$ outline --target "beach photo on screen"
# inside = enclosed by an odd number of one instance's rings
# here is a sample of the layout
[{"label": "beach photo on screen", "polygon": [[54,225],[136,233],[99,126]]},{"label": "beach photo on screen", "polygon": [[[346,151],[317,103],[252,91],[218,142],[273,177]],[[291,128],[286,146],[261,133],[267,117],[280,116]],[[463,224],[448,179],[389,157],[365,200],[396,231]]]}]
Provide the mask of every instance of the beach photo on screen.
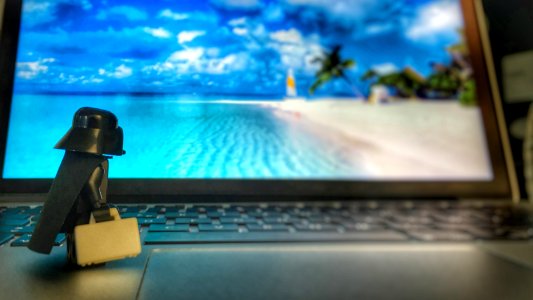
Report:
[{"label": "beach photo on screen", "polygon": [[169,178],[375,180],[492,180],[492,171],[468,48],[465,41],[463,16],[459,0],[197,0],[193,1],[137,0],[24,0],[4,174],[5,178],[53,178],[64,152],[52,148],[70,127],[74,111],[85,106],[107,109],[116,114],[123,129],[126,154],[111,161],[111,178]]}]

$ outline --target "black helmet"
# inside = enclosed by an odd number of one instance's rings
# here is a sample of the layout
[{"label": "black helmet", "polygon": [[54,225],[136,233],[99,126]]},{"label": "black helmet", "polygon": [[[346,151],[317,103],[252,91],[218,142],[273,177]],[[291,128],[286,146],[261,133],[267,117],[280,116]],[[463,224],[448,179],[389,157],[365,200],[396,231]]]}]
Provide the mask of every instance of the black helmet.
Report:
[{"label": "black helmet", "polygon": [[119,156],[125,154],[123,147],[123,133],[122,128],[118,126],[118,119],[112,112],[94,108],[85,107],[80,109],[74,114],[73,124],[71,128],[55,146],[56,149],[62,149],[70,151],[74,151],[83,152],[101,155],[103,154]]}]

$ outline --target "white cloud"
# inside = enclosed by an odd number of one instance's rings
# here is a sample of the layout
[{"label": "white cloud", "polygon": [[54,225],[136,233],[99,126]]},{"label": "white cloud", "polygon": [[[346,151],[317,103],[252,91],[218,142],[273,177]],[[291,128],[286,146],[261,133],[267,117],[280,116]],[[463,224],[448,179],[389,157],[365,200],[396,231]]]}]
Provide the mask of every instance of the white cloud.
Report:
[{"label": "white cloud", "polygon": [[366,33],[369,35],[375,35],[383,33],[389,32],[397,28],[398,24],[386,23],[380,23],[376,24],[369,24],[369,25],[365,27]]},{"label": "white cloud", "polygon": [[25,1],[23,5],[23,12],[26,17],[24,21],[27,26],[33,26],[53,21],[55,17],[51,12],[54,7],[51,3],[47,2],[33,1]]},{"label": "white cloud", "polygon": [[180,13],[173,12],[173,11],[169,9],[164,9],[166,10],[161,11],[158,16],[160,18],[166,18],[174,20],[184,20],[189,18],[189,16],[188,14]]},{"label": "white cloud", "polygon": [[219,6],[232,9],[251,10],[256,9],[261,7],[261,2],[258,0],[211,0],[212,3]]},{"label": "white cloud", "polygon": [[273,40],[284,43],[292,43],[297,44],[302,42],[303,41],[301,33],[297,30],[293,28],[292,28],[288,30],[282,30],[271,33],[270,36]]},{"label": "white cloud", "polygon": [[52,5],[48,2],[35,2],[29,1],[31,2],[24,3],[23,7],[23,11],[26,13],[30,13],[47,11],[51,6]]},{"label": "white cloud", "polygon": [[320,43],[320,37],[317,35],[312,35],[305,37],[296,29],[293,28],[288,30],[281,30],[270,34],[269,36],[271,40],[270,46],[278,52],[281,58],[283,65],[287,68],[297,69],[302,70],[308,73],[312,73],[316,72],[319,66],[312,61],[317,57],[323,56],[323,49]]},{"label": "white cloud", "polygon": [[123,5],[121,6],[116,6],[111,8],[107,10],[101,10],[96,17],[97,19],[104,20],[111,16],[121,16],[126,18],[131,21],[139,21],[146,20],[148,17],[147,13],[134,7],[130,6]]},{"label": "white cloud", "polygon": [[185,43],[192,41],[198,37],[204,35],[205,35],[205,31],[182,31],[177,35],[178,43],[182,44]]},{"label": "white cloud", "polygon": [[207,65],[206,72],[212,74],[221,74],[231,69],[232,70],[237,61],[237,55],[232,54],[227,56],[220,59],[215,59],[209,60]]},{"label": "white cloud", "polygon": [[368,0],[346,0],[342,1],[320,0],[284,0],[286,3],[297,6],[309,6],[319,8],[337,17],[348,18],[353,20],[368,17],[370,12],[379,12],[383,5],[382,1]]},{"label": "white cloud", "polygon": [[56,82],[60,82],[64,84],[71,84],[80,83],[84,85],[93,84],[99,84],[105,81],[103,78],[100,78],[93,75],[91,76],[82,75],[74,74],[70,74],[60,73],[58,77],[57,78]]},{"label": "white cloud", "polygon": [[165,62],[155,64],[155,65],[145,67],[143,70],[146,73],[156,72],[158,75],[165,74],[169,76],[175,76],[175,74],[183,74],[187,73],[202,74],[222,74],[226,72],[233,71],[245,70],[247,65],[249,54],[244,52],[231,54],[220,57],[212,57],[219,54],[219,50],[215,48],[205,49],[201,47],[197,48],[191,48],[174,52]]},{"label": "white cloud", "polygon": [[89,0],[58,0],[50,2],[51,1],[33,0],[26,0],[23,5],[23,9],[25,13],[29,13],[39,11],[43,11],[47,10],[51,8],[55,8],[56,5],[61,4],[68,4],[78,6],[85,10],[90,10],[93,6]]},{"label": "white cloud", "polygon": [[263,24],[256,24],[256,25],[251,27],[250,30],[250,31],[256,39],[260,39],[261,40],[267,38],[267,30]]},{"label": "white cloud", "polygon": [[240,17],[242,18],[233,19],[228,22],[229,25],[232,26],[241,26],[246,25],[247,20],[246,19],[245,17]]},{"label": "white cloud", "polygon": [[114,72],[109,74],[108,76],[120,79],[124,78],[129,77],[133,74],[132,69],[123,64],[115,68]]},{"label": "white cloud", "polygon": [[385,63],[383,64],[375,65],[370,68],[380,75],[385,75],[400,71],[399,70],[399,69],[395,64],[389,63]]},{"label": "white cloud", "polygon": [[215,47],[211,47],[213,48],[208,48],[206,51],[207,56],[210,57],[215,57],[219,56],[220,52],[220,49]]},{"label": "white cloud", "polygon": [[23,11],[25,16],[24,25],[32,27],[37,25],[44,24],[55,21],[57,21],[58,14],[55,13],[58,5],[61,4],[68,4],[74,6],[80,7],[84,10],[89,10],[93,7],[89,0],[57,0],[53,1],[33,0],[24,0],[23,3]]},{"label": "white cloud", "polygon": [[169,58],[168,61],[174,62],[177,61],[195,61],[199,59],[199,58],[203,56],[205,51],[204,48],[199,47],[197,48],[191,48],[174,52]]},{"label": "white cloud", "polygon": [[407,37],[414,40],[421,40],[429,37],[430,38],[440,34],[447,33],[462,27],[462,17],[460,8],[458,3],[454,2],[441,2],[439,3],[433,3],[423,7],[418,11],[417,16],[414,22],[406,32]]},{"label": "white cloud", "polygon": [[36,77],[41,74],[48,72],[49,68],[47,64],[55,62],[55,58],[47,58],[32,62],[23,62],[17,63],[17,77],[25,79],[32,79]]},{"label": "white cloud", "polygon": [[244,28],[235,27],[237,28],[233,28],[233,32],[235,35],[244,36],[248,34],[248,29]]},{"label": "white cloud", "polygon": [[98,84],[103,82],[105,81],[101,78],[99,78],[93,77],[95,78],[86,79],[82,81],[82,84]]},{"label": "white cloud", "polygon": [[101,68],[98,70],[98,74],[101,75],[105,75],[106,74],[106,70]]},{"label": "white cloud", "polygon": [[66,75],[64,74],[66,73],[61,73],[59,76],[59,80],[64,83],[68,84],[72,84],[80,81],[85,79],[85,76],[76,76],[72,74]]},{"label": "white cloud", "polygon": [[171,35],[171,33],[167,30],[161,27],[157,28],[144,27],[144,31],[149,34],[155,37],[160,38],[169,38]]}]

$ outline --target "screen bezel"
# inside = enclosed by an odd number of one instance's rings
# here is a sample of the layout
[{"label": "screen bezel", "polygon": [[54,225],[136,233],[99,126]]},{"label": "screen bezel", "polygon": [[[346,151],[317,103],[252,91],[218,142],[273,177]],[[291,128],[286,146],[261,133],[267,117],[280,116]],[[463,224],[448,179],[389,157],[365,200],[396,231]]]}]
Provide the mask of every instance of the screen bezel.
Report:
[{"label": "screen bezel", "polygon": [[[236,200],[242,198],[263,201],[287,200],[340,199],[476,199],[484,198],[499,199],[504,198],[515,199],[519,197],[513,187],[513,177],[508,170],[513,168],[512,163],[505,154],[507,150],[501,136],[506,134],[497,118],[499,106],[495,106],[495,101],[499,101],[499,94],[490,86],[495,84],[487,72],[493,72],[491,65],[486,63],[482,40],[485,36],[480,32],[484,29],[476,14],[476,0],[461,0],[465,24],[465,34],[471,53],[477,85],[479,103],[482,113],[494,176],[492,181],[343,181],[321,180],[279,180],[245,179],[241,180],[215,179],[110,179],[109,192],[110,199],[128,199],[132,201],[168,198],[173,199],[187,199],[187,201],[224,200]],[[22,4],[22,0],[5,2],[1,40],[0,67],[4,76],[0,77],[1,94],[0,121],[0,174],[3,170],[15,69]],[[5,193],[46,193],[51,185],[52,179],[5,179],[0,175],[0,190]]]}]

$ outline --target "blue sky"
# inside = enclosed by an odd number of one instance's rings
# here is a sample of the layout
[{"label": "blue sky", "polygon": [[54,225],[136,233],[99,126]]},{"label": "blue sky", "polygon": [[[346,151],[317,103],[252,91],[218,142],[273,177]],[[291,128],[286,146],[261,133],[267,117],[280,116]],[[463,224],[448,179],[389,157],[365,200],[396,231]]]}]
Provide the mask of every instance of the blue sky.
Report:
[{"label": "blue sky", "polygon": [[[449,56],[443,49],[459,40],[457,29],[462,26],[458,0],[231,0],[128,0],[25,0],[16,76],[16,89],[20,92],[160,92],[164,93],[259,96],[284,96],[286,75],[289,69],[294,70],[299,93],[304,95],[312,82],[319,65],[312,63],[313,59],[337,44],[343,45],[342,56],[356,60],[356,66],[347,74],[363,91],[366,86],[357,79],[370,67],[384,73],[410,66],[426,76],[430,71],[429,62],[448,62]],[[318,95],[338,95],[350,93],[350,88],[339,79],[318,90]]]}]

